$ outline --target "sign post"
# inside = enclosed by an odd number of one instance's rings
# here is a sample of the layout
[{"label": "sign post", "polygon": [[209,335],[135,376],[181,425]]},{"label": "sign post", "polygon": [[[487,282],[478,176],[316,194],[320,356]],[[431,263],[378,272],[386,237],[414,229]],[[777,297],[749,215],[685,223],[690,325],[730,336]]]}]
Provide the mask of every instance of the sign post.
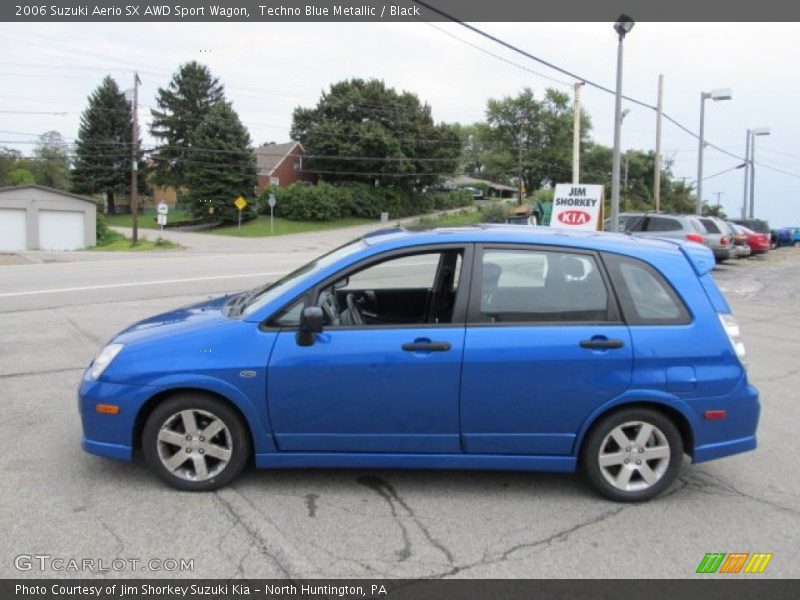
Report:
[{"label": "sign post", "polygon": [[594,184],[557,184],[555,189],[550,227],[566,229],[591,230],[602,230],[603,185]]},{"label": "sign post", "polygon": [[157,222],[160,228],[162,232],[164,227],[167,223],[167,217],[169,209],[168,205],[164,202],[160,202],[157,206]]},{"label": "sign post", "polygon": [[274,208],[276,204],[276,198],[274,194],[270,194],[268,199],[268,203],[270,208],[270,234],[273,235],[274,233]]},{"label": "sign post", "polygon": [[243,209],[248,205],[244,197],[240,196],[234,200],[234,204],[238,211],[238,229],[241,230],[242,214]]}]

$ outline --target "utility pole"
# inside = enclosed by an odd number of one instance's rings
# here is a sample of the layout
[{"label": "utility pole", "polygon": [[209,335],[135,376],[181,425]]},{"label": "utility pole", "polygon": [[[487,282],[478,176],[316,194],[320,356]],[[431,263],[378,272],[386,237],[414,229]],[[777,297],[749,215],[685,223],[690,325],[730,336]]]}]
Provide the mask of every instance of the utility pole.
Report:
[{"label": "utility pole", "polygon": [[581,81],[574,83],[574,108],[573,143],[572,178],[573,185],[580,183],[580,149],[581,127],[581,118],[580,89],[585,83]]},{"label": "utility pole", "polygon": [[662,120],[663,98],[663,74],[659,74],[658,81],[657,119],[656,126],[656,142],[655,155],[654,184],[653,188],[654,198],[654,209],[657,214],[660,210],[660,200],[661,156],[661,132]]},{"label": "utility pole", "polygon": [[520,111],[518,115],[519,119],[518,151],[518,206],[523,204],[524,185],[523,172],[523,144],[524,128],[527,124],[527,117],[523,111]]},{"label": "utility pole", "polygon": [[134,77],[133,102],[132,107],[133,111],[132,130],[131,157],[132,164],[130,193],[131,197],[130,199],[132,219],[132,242],[135,246],[138,242],[138,87],[141,81],[136,71]]},{"label": "utility pole", "polygon": [[717,192],[713,193],[717,196],[717,199],[716,206],[718,210],[721,206],[720,198],[724,193],[724,192]]},{"label": "utility pole", "polygon": [[746,149],[745,164],[743,204],[742,203],[741,219],[748,219],[748,207],[749,185],[750,163],[750,152],[751,130],[747,128],[746,135]]}]

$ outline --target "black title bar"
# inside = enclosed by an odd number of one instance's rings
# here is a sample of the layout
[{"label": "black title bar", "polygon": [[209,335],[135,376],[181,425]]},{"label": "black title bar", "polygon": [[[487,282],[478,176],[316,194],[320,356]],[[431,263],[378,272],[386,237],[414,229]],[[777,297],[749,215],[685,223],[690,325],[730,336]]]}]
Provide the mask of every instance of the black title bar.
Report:
[{"label": "black title bar", "polygon": [[462,21],[477,22],[614,22],[622,12],[639,21],[724,22],[800,21],[800,3],[784,0],[667,0],[427,0],[416,2],[412,0],[354,0],[350,2],[339,2],[335,0],[221,0],[217,2],[177,1],[98,0],[94,1],[59,0],[1,0],[0,5],[0,21],[15,22],[288,22],[448,21],[450,16]]}]

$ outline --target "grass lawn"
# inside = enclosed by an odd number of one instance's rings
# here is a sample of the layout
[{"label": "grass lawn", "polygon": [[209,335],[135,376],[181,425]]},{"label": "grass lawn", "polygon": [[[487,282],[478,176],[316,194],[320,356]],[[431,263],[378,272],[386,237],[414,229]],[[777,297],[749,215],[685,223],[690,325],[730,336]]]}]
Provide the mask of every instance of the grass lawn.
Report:
[{"label": "grass lawn", "polygon": [[242,223],[241,230],[236,224],[202,231],[204,233],[241,237],[266,237],[272,235],[281,235],[333,229],[345,227],[376,223],[376,220],[357,218],[345,218],[327,222],[307,221],[292,221],[278,217],[274,217],[274,234],[270,234],[270,217],[266,215],[259,215],[256,219]]},{"label": "grass lawn", "polygon": [[469,225],[483,222],[484,216],[480,211],[462,211],[456,213],[433,218],[423,217],[418,222],[419,226],[432,227],[445,227],[463,225]]},{"label": "grass lawn", "polygon": [[[356,218],[345,218],[327,222],[305,221],[292,221],[276,216],[274,220],[274,234],[270,234],[270,220],[268,215],[258,215],[257,219],[243,222],[240,231],[236,224],[223,226],[213,229],[198,230],[198,233],[205,233],[241,237],[265,237],[332,229],[374,223],[375,220]],[[109,226],[126,227],[131,227],[131,215],[127,214],[120,215],[106,215],[105,220]],[[138,224],[141,229],[159,230],[154,214],[149,214],[139,215]],[[168,216],[170,224],[191,218],[191,213],[184,211],[171,211]]]},{"label": "grass lawn", "polygon": [[[130,214],[121,214],[117,215],[104,215],[106,222],[109,226],[126,227],[132,227],[132,218]],[[156,230],[161,229],[156,222],[155,213],[149,212],[143,214],[139,214],[138,219],[138,224],[139,228]],[[171,223],[184,220],[191,218],[191,214],[187,211],[178,211],[172,210],[168,215],[168,221]]]},{"label": "grass lawn", "polygon": [[179,249],[181,246],[170,241],[159,238],[155,241],[147,240],[141,240],[134,246],[131,239],[120,234],[116,234],[113,240],[103,245],[99,245],[85,249],[88,251],[130,251],[135,252],[142,251]]}]

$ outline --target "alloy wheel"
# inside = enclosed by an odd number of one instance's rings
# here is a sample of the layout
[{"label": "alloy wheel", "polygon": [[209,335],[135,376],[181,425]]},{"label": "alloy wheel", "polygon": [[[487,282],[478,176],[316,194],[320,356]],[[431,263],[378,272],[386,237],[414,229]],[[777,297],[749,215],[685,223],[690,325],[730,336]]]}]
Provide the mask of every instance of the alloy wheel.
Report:
[{"label": "alloy wheel", "polygon": [[221,419],[208,411],[196,409],[185,409],[173,414],[163,422],[157,434],[157,447],[158,455],[163,465],[172,475],[187,481],[199,482],[208,480],[216,476],[226,468],[231,459],[233,451],[233,439],[230,431]]},{"label": "alloy wheel", "polygon": [[626,492],[636,492],[645,490],[653,486],[663,477],[669,466],[671,453],[669,442],[665,434],[653,424],[642,421],[629,421],[617,426],[606,435],[601,444],[597,458],[602,476],[612,486],[618,490]]}]

